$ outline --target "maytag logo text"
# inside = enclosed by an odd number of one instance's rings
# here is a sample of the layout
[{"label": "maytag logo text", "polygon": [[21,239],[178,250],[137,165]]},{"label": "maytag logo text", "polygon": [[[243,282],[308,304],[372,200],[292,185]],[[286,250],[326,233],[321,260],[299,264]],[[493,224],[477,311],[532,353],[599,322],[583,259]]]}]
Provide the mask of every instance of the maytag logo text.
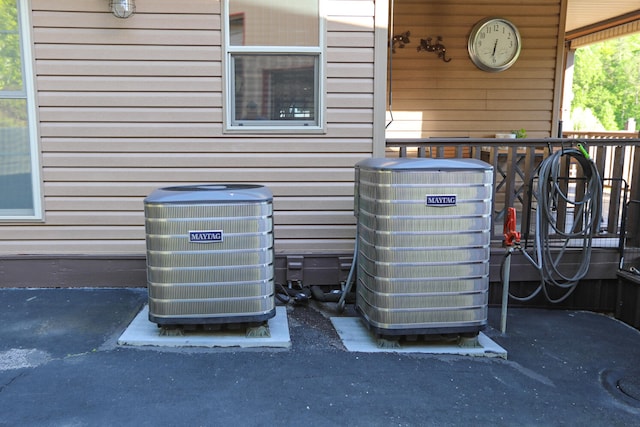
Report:
[{"label": "maytag logo text", "polygon": [[456,206],[457,202],[457,195],[426,195],[426,205],[429,206],[439,207]]},{"label": "maytag logo text", "polygon": [[206,231],[189,231],[189,242],[196,243],[208,243],[223,242],[223,230],[208,230]]}]

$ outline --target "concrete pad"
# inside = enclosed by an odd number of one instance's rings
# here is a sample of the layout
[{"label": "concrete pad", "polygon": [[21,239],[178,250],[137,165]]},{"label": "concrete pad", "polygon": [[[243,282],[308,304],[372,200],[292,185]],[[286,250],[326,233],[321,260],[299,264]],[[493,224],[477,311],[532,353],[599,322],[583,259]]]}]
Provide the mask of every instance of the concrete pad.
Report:
[{"label": "concrete pad", "polygon": [[118,340],[118,345],[139,346],[182,347],[230,347],[253,348],[260,347],[287,348],[291,347],[286,307],[276,307],[276,315],[268,321],[271,337],[246,337],[244,330],[232,331],[218,331],[208,332],[200,331],[194,332],[186,330],[183,336],[164,336],[160,334],[161,329],[148,319],[148,305],[145,305]]},{"label": "concrete pad", "polygon": [[330,320],[348,351],[355,352],[364,352],[368,353],[379,352],[408,353],[446,354],[457,355],[507,358],[507,351],[481,332],[478,337],[479,347],[461,347],[455,344],[431,342],[420,342],[422,341],[410,342],[402,341],[400,347],[391,348],[379,347],[377,337],[370,331],[359,317],[332,317]]}]

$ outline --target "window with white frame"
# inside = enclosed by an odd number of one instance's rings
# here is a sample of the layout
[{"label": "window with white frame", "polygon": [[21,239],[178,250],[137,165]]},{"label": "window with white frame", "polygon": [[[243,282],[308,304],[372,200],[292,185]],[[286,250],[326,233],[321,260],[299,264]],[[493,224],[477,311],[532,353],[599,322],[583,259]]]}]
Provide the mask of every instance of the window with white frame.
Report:
[{"label": "window with white frame", "polygon": [[230,130],[285,130],[298,131],[306,129],[321,129],[323,112],[323,64],[322,22],[320,14],[320,0],[225,0],[226,95],[226,127]]},{"label": "window with white frame", "polygon": [[41,219],[41,210],[38,157],[35,133],[33,105],[33,89],[30,81],[31,73],[30,44],[25,0],[0,0],[0,219],[7,220]]}]

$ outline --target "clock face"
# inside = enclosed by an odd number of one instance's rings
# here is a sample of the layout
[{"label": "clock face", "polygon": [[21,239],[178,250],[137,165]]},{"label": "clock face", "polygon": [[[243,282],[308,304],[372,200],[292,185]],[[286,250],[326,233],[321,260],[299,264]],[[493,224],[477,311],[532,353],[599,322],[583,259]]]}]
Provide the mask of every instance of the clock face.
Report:
[{"label": "clock face", "polygon": [[482,70],[492,72],[496,72],[505,70],[512,66],[518,58],[521,48],[521,42],[520,35],[516,27],[510,21],[500,18],[488,18],[477,23],[472,30],[468,42],[468,49],[470,57],[476,66]]}]

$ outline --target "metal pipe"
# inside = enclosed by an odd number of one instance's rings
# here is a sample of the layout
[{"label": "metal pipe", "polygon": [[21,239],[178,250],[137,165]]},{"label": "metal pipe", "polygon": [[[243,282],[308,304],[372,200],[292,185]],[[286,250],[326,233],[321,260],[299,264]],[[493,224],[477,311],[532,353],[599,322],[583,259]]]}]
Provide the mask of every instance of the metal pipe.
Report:
[{"label": "metal pipe", "polygon": [[510,270],[511,260],[511,256],[514,250],[514,247],[508,247],[505,255],[505,259],[503,265],[503,292],[502,296],[501,317],[500,329],[502,334],[506,333],[507,310],[509,295]]}]

